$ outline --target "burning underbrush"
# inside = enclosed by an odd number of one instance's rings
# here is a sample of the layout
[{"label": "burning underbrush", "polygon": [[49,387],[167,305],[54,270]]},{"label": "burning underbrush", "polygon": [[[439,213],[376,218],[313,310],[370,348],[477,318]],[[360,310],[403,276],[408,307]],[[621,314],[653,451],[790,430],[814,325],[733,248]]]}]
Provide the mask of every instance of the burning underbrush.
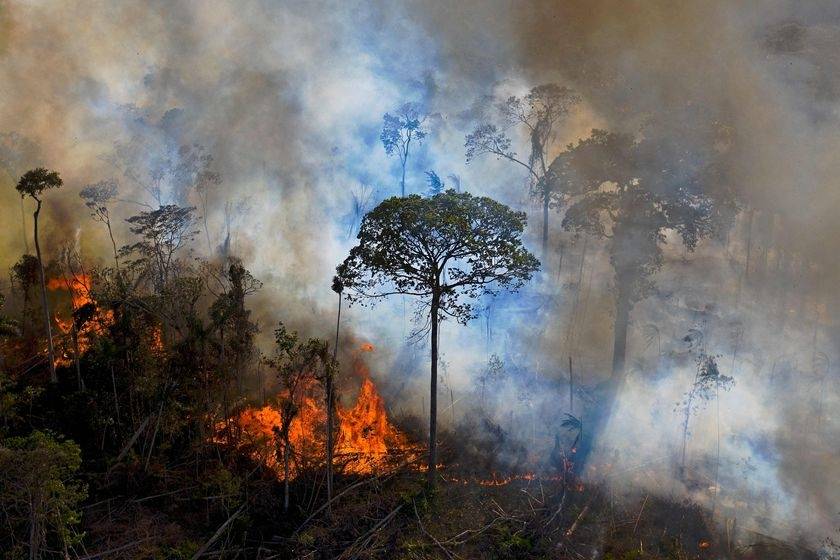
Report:
[{"label": "burning underbrush", "polygon": [[91,345],[93,338],[104,333],[107,327],[114,323],[114,315],[112,310],[101,311],[92,295],[92,282],[89,276],[81,274],[72,277],[50,278],[47,283],[47,287],[50,291],[69,295],[71,305],[70,314],[55,311],[53,318],[62,336],[57,339],[58,345],[55,360],[56,367],[66,367],[72,364],[74,356],[80,356],[86,353]]},{"label": "burning underbrush", "polygon": [[[219,423],[216,439],[224,442],[223,431],[233,430],[239,433],[237,447],[248,452],[254,460],[267,466],[281,476],[285,442],[288,439],[290,459],[289,472],[291,479],[306,470],[323,467],[327,460],[326,443],[327,406],[323,391],[316,382],[310,381],[294,405],[294,416],[288,424],[288,438],[282,437],[284,407],[278,404],[288,397],[281,392],[266,406],[247,408],[228,421]],[[354,404],[347,406],[337,402],[334,423],[334,467],[337,472],[353,475],[372,474],[410,463],[421,457],[423,448],[396,427],[389,418],[385,403],[363,362],[356,360],[355,372],[361,383]]]}]

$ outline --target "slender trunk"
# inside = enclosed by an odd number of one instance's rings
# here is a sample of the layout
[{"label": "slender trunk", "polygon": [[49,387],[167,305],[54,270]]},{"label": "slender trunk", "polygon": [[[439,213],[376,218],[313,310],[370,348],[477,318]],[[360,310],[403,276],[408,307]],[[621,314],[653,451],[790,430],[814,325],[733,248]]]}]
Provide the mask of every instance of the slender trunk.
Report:
[{"label": "slender trunk", "polygon": [[573,374],[572,359],[571,354],[568,358],[569,372],[569,390],[570,410],[570,414],[574,415],[574,403],[573,399],[574,389],[574,379]]},{"label": "slender trunk", "polygon": [[333,460],[334,444],[333,440],[334,410],[334,381],[333,376],[337,370],[337,352],[339,340],[342,293],[339,292],[338,308],[337,315],[335,342],[333,352],[332,369],[327,375],[326,391],[327,405],[327,499],[329,504],[332,498],[333,482]]},{"label": "slender trunk", "polygon": [[289,494],[290,490],[289,485],[289,445],[288,436],[285,439],[283,455],[284,467],[284,512],[288,512],[289,508]]},{"label": "slender trunk", "polygon": [[78,330],[74,324],[72,331],[72,339],[74,347],[74,362],[77,378],[78,391],[84,391],[84,383],[82,379],[80,364],[80,351],[78,339]]},{"label": "slender trunk", "polygon": [[119,403],[116,385],[113,364],[111,363],[110,368],[114,398],[117,426],[121,424],[120,415]]},{"label": "slender trunk", "polygon": [[437,381],[438,359],[438,320],[440,295],[437,291],[432,295],[431,312],[431,370],[430,393],[430,413],[428,475],[428,484],[430,488],[434,489],[436,478],[436,452],[437,406]]},{"label": "slender trunk", "polygon": [[402,156],[402,167],[401,190],[401,197],[405,199],[405,179],[407,163],[409,153],[410,145],[412,137],[410,132],[409,132]]},{"label": "slender trunk", "polygon": [[711,515],[714,516],[716,509],[718,495],[719,491],[718,487],[720,460],[720,415],[719,392],[719,376],[715,383],[716,418],[716,458],[714,480],[714,492]]},{"label": "slender trunk", "polygon": [[110,219],[106,220],[106,224],[108,231],[110,240],[112,244],[114,255],[114,259],[116,270],[119,274],[120,270],[120,267],[118,254],[118,250],[116,244],[115,239],[113,235]]},{"label": "slender trunk", "polygon": [[202,197],[203,207],[203,217],[202,215],[204,229],[207,243],[208,247],[208,256],[213,254],[212,246],[209,234],[209,231],[207,219],[207,203],[206,198]]},{"label": "slender trunk", "polygon": [[21,208],[22,226],[22,230],[25,249],[25,254],[29,254],[30,249],[28,243],[28,237],[26,231],[25,214],[25,210],[24,199],[25,198],[21,197]]},{"label": "slender trunk", "polygon": [[565,243],[561,242],[560,244],[559,259],[557,270],[558,278],[558,285],[562,275],[562,270],[563,260],[565,249]]},{"label": "slender trunk", "polygon": [[[682,446],[680,468],[680,474],[681,478],[684,478],[687,446],[688,428],[690,419],[691,410],[694,394],[694,387],[693,385],[688,397],[683,425],[683,431]],[[695,377],[695,385],[696,383],[696,375]]]},{"label": "slender trunk", "polygon": [[50,383],[57,383],[57,377],[55,369],[55,361],[53,341],[51,327],[50,313],[47,300],[45,275],[38,235],[38,220],[41,209],[41,201],[36,198],[37,206],[34,215],[34,239],[37,257],[39,265],[39,272],[41,288],[41,297],[48,344],[48,358],[50,374]]},{"label": "slender trunk", "polygon": [[35,560],[40,558],[40,547],[41,541],[40,536],[38,516],[38,503],[30,499],[30,523],[29,546],[30,560]]},{"label": "slender trunk", "polygon": [[548,234],[549,214],[550,198],[548,193],[546,192],[543,198],[542,212],[543,216],[542,231],[542,251],[543,259],[547,260],[548,252]]},{"label": "slender trunk", "polygon": [[626,350],[630,308],[629,296],[619,291],[616,303],[616,314],[614,332],[614,342],[612,372],[612,380],[617,381],[623,378],[626,359]]}]

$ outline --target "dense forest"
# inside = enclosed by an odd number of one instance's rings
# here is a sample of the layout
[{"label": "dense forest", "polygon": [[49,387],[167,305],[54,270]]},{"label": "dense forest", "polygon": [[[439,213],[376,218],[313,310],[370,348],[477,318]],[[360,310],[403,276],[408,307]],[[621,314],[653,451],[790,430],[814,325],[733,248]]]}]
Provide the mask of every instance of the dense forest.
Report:
[{"label": "dense forest", "polygon": [[0,264],[7,272],[0,281],[0,559],[531,558],[637,560],[840,558],[840,427],[837,365],[840,361],[837,166],[840,15],[831,3],[769,2],[761,15],[731,3],[596,2],[414,4],[245,2],[67,5],[0,3]]}]

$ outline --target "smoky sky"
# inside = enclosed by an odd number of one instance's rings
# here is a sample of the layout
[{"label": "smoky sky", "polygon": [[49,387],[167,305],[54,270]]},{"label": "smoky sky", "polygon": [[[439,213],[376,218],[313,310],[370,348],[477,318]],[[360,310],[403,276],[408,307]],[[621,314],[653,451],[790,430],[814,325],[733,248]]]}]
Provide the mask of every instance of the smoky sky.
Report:
[{"label": "smoky sky", "polygon": [[[353,197],[372,203],[399,192],[398,162],[385,154],[378,139],[383,114],[410,100],[423,105],[431,134],[410,158],[406,190],[423,194],[428,169],[474,193],[487,194],[529,212],[527,177],[505,162],[489,158],[465,164],[463,142],[488,99],[523,94],[538,84],[557,82],[577,90],[583,100],[561,126],[556,148],[601,128],[637,134],[651,118],[674,139],[702,142],[699,124],[717,123],[732,135],[722,163],[743,207],[756,211],[755,255],[785,253],[796,267],[751,280],[743,278],[745,212],[726,239],[704,242],[691,257],[676,243],[667,244],[666,265],[656,278],[660,292],[634,309],[628,362],[654,374],[633,377],[620,406],[629,421],[615,427],[613,440],[629,461],[646,462],[666,453],[675,442],[673,404],[685,391],[695,367],[683,336],[692,329],[707,328],[706,344],[736,376],[736,387],[722,399],[726,484],[786,506],[768,509],[776,524],[818,540],[838,525],[836,374],[816,375],[813,356],[821,354],[840,365],[840,334],[836,327],[840,193],[840,9],[835,2],[692,2],[605,0],[502,2],[168,2],[53,2],[35,0],[0,3],[0,133],[4,133],[0,179],[0,265],[7,269],[25,250],[20,201],[12,186],[20,173],[37,164],[59,170],[66,186],[46,196],[43,225],[45,251],[53,256],[69,241],[90,261],[109,259],[106,232],[89,218],[78,192],[86,184],[116,177],[123,201],[115,209],[118,243],[130,241],[124,219],[153,201],[114,161],[119,152],[141,171],[164,159],[177,159],[180,147],[199,145],[213,156],[212,166],[224,179],[208,193],[208,243],[196,239],[195,255],[212,254],[230,229],[232,249],[264,283],[253,313],[264,328],[281,319],[314,334],[329,335],[334,319],[333,269],[352,244]],[[612,277],[603,243],[578,240],[567,246],[565,276],[557,276],[558,255],[544,259],[544,272],[533,292],[501,298],[484,318],[467,328],[444,324],[447,384],[467,396],[492,346],[523,379],[507,388],[513,403],[525,387],[554,387],[571,352],[580,362],[582,380],[602,378],[608,371],[611,347]],[[353,309],[344,319],[353,337],[377,342],[376,372],[392,395],[414,408],[425,388],[423,349],[405,347],[407,313],[399,301],[370,310]],[[710,410],[700,414],[692,440],[699,456],[711,445]],[[556,396],[548,389],[525,408],[557,417]],[[164,183],[163,201],[200,205],[195,196]],[[538,214],[530,211],[529,246],[538,247]],[[656,326],[659,359],[651,359],[650,326]],[[814,309],[785,320],[787,308]],[[743,484],[742,472],[753,472],[755,488]],[[584,286],[568,287],[579,269]],[[771,370],[788,372],[769,383]],[[548,294],[555,307],[538,307]]]}]

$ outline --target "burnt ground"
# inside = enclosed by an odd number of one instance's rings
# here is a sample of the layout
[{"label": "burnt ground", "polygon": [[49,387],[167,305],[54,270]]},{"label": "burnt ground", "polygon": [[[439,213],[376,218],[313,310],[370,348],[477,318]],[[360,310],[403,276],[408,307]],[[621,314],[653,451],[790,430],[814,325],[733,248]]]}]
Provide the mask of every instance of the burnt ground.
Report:
[{"label": "burnt ground", "polygon": [[595,486],[573,485],[557,480],[514,480],[506,484],[490,486],[475,482],[442,482],[433,493],[426,492],[422,473],[405,473],[380,482],[366,483],[336,501],[331,512],[308,522],[292,536],[275,540],[276,558],[335,558],[456,559],[461,558],[522,559],[686,560],[691,559],[775,560],[816,559],[815,553],[764,535],[742,531],[737,538],[729,528],[716,528],[710,521],[708,513],[695,504],[659,498],[646,494],[618,497]]}]

